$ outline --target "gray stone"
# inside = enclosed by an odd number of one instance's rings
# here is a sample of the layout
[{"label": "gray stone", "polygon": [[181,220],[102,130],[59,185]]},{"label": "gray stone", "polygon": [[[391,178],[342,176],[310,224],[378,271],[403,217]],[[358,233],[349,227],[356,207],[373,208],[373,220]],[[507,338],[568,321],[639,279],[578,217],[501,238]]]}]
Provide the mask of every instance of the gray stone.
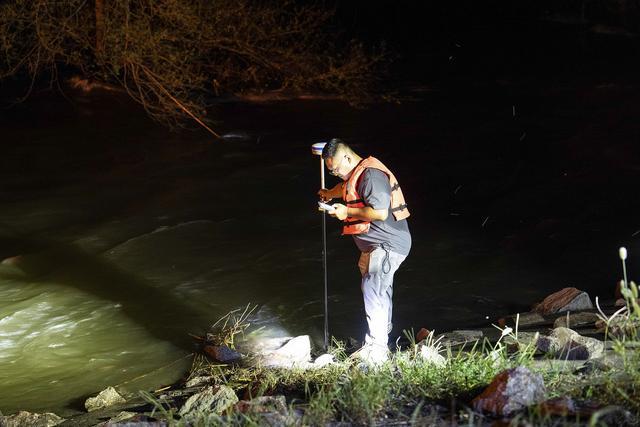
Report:
[{"label": "gray stone", "polygon": [[207,387],[202,391],[191,396],[180,409],[179,414],[184,417],[196,416],[203,413],[212,413],[220,414],[239,401],[233,389],[223,385],[216,388],[212,387]]},{"label": "gray stone", "polygon": [[587,359],[591,359],[598,358],[602,356],[604,351],[604,343],[598,339],[590,337],[578,336],[573,341],[583,346],[587,349],[588,355]]},{"label": "gray stone", "polygon": [[518,410],[541,402],[547,399],[546,390],[542,376],[538,374],[533,373],[524,367],[517,367],[509,378],[504,394],[510,398],[504,409],[504,413],[509,414]]},{"label": "gray stone", "polygon": [[594,308],[589,296],[586,292],[582,292],[577,296],[570,302],[566,305],[557,310],[558,313],[570,311],[570,312],[584,310],[589,310]]},{"label": "gray stone", "polygon": [[52,413],[46,413],[40,414],[21,411],[13,415],[7,416],[0,416],[0,426],[5,427],[50,427],[55,426],[63,422],[65,420]]},{"label": "gray stone", "polygon": [[553,357],[570,360],[586,360],[600,357],[603,353],[605,344],[595,338],[585,337],[568,328],[559,327],[554,329],[550,335],[546,337],[540,337],[537,342],[537,348],[544,353],[548,354]]},{"label": "gray stone", "polygon": [[[595,326],[595,322],[599,320],[598,314],[590,312],[573,313],[567,312],[567,315],[559,317],[555,320],[554,324],[554,328],[562,327],[571,328],[586,326]],[[569,324],[567,324],[567,316],[569,321]]]},{"label": "gray stone", "polygon": [[96,397],[88,398],[85,402],[85,407],[87,411],[93,411],[115,405],[116,404],[125,403],[126,401],[113,387],[109,387],[99,393]]}]

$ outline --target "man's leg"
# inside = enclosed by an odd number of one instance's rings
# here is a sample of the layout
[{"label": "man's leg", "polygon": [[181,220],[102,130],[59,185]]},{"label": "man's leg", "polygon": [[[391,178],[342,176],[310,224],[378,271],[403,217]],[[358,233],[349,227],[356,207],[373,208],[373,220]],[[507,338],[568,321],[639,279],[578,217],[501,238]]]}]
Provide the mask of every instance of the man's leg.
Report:
[{"label": "man's leg", "polygon": [[[393,279],[395,272],[403,261],[405,256],[378,248],[368,254],[363,254],[359,263],[362,275],[362,290],[369,331],[364,341],[368,344],[375,345],[386,352],[389,329],[392,313]],[[367,265],[366,271],[362,265]]]}]

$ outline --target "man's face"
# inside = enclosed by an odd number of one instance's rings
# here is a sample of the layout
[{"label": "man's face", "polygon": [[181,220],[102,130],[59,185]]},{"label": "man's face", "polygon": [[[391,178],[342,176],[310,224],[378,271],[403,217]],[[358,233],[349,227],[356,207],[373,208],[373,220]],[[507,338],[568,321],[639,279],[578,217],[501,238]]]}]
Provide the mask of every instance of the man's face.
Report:
[{"label": "man's face", "polygon": [[343,153],[336,153],[336,156],[325,159],[325,163],[328,170],[331,174],[340,178],[346,181],[349,170],[347,172],[348,165],[348,161],[347,156]]}]

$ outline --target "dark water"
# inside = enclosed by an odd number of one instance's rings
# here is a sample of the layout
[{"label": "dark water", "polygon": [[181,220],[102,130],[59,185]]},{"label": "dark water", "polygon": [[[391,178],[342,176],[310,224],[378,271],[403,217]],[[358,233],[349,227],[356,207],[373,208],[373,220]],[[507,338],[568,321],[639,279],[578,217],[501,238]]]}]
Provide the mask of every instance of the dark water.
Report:
[{"label": "dark water", "polygon": [[[409,328],[451,329],[483,325],[508,312],[524,311],[551,291],[572,285],[609,300],[621,272],[616,248],[626,244],[630,252],[629,274],[634,277],[640,232],[637,191],[640,87],[628,79],[595,78],[574,83],[496,81],[479,85],[404,83],[401,89],[402,101],[357,109],[332,101],[297,101],[258,104],[232,103],[215,105],[210,113],[221,120],[217,130],[244,135],[220,143],[199,131],[169,132],[153,123],[126,100],[108,95],[61,97],[43,93],[2,114],[0,229],[0,314],[0,410],[8,414],[19,409],[72,412],[86,396],[112,384],[129,391],[160,386],[179,379],[188,367],[192,343],[188,333],[199,334],[226,311],[252,303],[260,306],[254,321],[272,333],[309,334],[320,344],[322,336],[321,218],[314,205],[319,182],[318,159],[310,154],[310,144],[333,137],[345,138],[361,155],[375,154],[395,172],[409,201],[414,248],[395,278],[394,338]],[[328,241],[330,333],[340,338],[361,337],[365,328],[354,243],[340,235],[340,226],[329,218]]]}]

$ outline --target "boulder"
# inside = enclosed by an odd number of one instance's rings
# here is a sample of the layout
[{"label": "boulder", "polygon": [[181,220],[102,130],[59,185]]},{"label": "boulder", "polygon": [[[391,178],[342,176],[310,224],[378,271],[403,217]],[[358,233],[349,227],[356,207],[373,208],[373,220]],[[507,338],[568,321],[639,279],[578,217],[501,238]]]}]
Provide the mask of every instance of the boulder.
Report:
[{"label": "boulder", "polygon": [[85,402],[85,408],[89,412],[104,408],[118,404],[125,403],[126,399],[119,394],[113,387],[109,387],[99,393],[96,397],[88,398]]},{"label": "boulder", "polygon": [[238,362],[242,358],[241,354],[225,345],[221,345],[217,346],[213,345],[208,345],[204,347],[204,352],[210,357],[216,361],[228,364]]},{"label": "boulder", "polygon": [[569,287],[563,289],[548,296],[544,300],[533,307],[533,311],[545,315],[569,311],[573,311],[588,310],[593,308],[593,305],[588,294],[573,287]]},{"label": "boulder", "polygon": [[13,415],[7,416],[0,416],[0,426],[5,427],[50,427],[55,426],[61,423],[65,420],[52,413],[46,413],[40,414],[21,411]]},{"label": "boulder", "polygon": [[311,347],[309,336],[304,335],[293,338],[288,341],[281,347],[275,350],[264,352],[258,355],[263,366],[270,367],[282,367],[287,368],[296,367],[306,367],[309,363],[311,357],[310,353]]},{"label": "boulder", "polygon": [[554,328],[562,327],[571,328],[582,327],[587,326],[591,326],[595,327],[595,323],[600,319],[596,313],[588,312],[584,312],[572,314],[568,312],[567,316],[562,316],[557,318],[554,323]]},{"label": "boulder", "polygon": [[489,385],[480,395],[473,399],[472,404],[477,411],[489,413],[500,416],[507,416],[518,410],[540,403],[546,400],[546,389],[543,380],[542,375],[534,373],[524,367],[519,367],[506,370],[497,375]]},{"label": "boulder", "polygon": [[594,338],[585,337],[568,328],[559,327],[554,329],[549,336],[543,336],[538,339],[536,345],[538,350],[557,358],[569,360],[586,360],[601,357],[604,350],[604,344],[600,341]]},{"label": "boulder", "polygon": [[226,410],[238,402],[237,394],[229,387],[223,385],[218,387],[207,387],[202,391],[191,396],[179,410],[179,414],[184,417],[196,416],[203,413],[212,413],[221,414]]}]

